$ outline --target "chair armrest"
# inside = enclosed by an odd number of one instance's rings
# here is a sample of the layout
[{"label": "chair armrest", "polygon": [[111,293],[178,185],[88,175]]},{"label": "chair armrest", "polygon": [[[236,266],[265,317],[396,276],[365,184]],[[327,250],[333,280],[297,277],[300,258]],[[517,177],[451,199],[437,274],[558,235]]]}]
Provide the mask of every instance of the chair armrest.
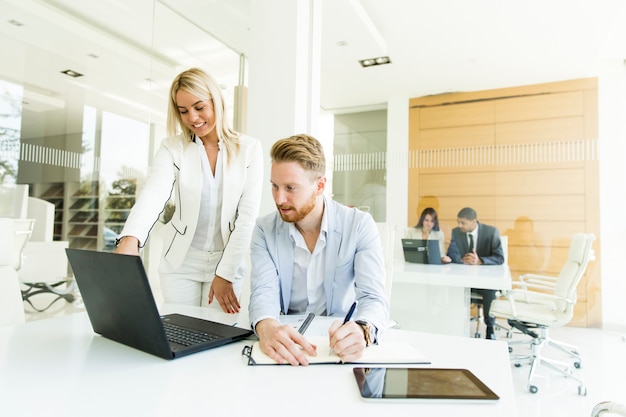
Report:
[{"label": "chair armrest", "polygon": [[547,285],[541,282],[523,282],[513,281],[512,284],[513,287],[521,287],[519,288],[514,288],[514,290],[523,291],[530,289],[542,290],[546,290],[553,291],[555,286],[548,283]]},{"label": "chair armrest", "polygon": [[522,282],[534,283],[538,284],[549,285],[555,287],[558,279],[557,277],[542,275],[528,273],[530,274],[524,274],[519,277],[519,281]]},{"label": "chair armrest", "polygon": [[552,305],[556,302],[564,302],[568,304],[574,304],[575,301],[552,294],[550,294],[534,291],[527,291],[520,289],[513,289],[507,295],[507,299],[511,305],[511,310],[514,316],[517,316],[516,303],[546,305]]}]

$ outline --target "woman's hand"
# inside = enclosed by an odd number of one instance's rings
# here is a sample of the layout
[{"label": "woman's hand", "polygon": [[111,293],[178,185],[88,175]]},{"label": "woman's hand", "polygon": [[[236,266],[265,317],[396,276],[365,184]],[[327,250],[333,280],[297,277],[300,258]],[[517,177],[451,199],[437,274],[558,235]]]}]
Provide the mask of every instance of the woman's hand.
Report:
[{"label": "woman's hand", "polygon": [[240,305],[233,288],[233,284],[229,281],[216,275],[214,278],[210,289],[208,302],[211,304],[215,298],[224,312],[231,314],[238,313],[240,308]]},{"label": "woman's hand", "polygon": [[136,237],[132,236],[124,236],[119,240],[119,244],[113,253],[139,256],[139,241]]}]

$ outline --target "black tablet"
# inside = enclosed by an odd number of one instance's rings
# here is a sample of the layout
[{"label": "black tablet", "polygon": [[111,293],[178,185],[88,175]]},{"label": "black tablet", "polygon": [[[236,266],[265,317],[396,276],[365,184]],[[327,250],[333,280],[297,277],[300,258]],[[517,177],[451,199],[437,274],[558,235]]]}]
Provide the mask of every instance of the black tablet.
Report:
[{"label": "black tablet", "polygon": [[442,368],[387,368],[381,367],[373,368],[355,367],[353,370],[361,396],[367,399],[385,398],[390,399],[432,399],[455,400],[499,400],[498,396],[471,372],[466,369]]}]

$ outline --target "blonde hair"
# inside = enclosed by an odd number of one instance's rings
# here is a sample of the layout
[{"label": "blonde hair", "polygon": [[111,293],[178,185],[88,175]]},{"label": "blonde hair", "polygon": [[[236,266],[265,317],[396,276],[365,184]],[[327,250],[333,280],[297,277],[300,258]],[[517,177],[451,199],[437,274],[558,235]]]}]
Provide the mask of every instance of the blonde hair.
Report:
[{"label": "blonde hair", "polygon": [[312,136],[305,134],[299,134],[283,139],[281,139],[274,143],[270,151],[271,162],[297,162],[303,169],[315,173],[317,177],[325,175],[326,167],[326,163],[323,148],[320,142]]},{"label": "blonde hair", "polygon": [[232,129],[229,125],[223,96],[219,84],[209,74],[198,68],[191,68],[179,74],[173,81],[170,88],[166,128],[167,134],[171,137],[176,136],[182,132],[183,137],[190,142],[193,138],[194,134],[183,122],[176,101],[176,95],[179,90],[183,90],[197,97],[202,100],[213,104],[218,139],[222,141],[226,151],[227,161],[230,161],[231,154],[238,152],[239,148],[239,133]]}]

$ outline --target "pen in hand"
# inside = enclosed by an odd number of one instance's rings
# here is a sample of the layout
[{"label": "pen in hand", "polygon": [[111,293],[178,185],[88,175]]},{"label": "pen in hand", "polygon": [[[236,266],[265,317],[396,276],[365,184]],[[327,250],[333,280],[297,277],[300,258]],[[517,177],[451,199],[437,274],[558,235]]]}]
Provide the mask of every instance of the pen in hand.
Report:
[{"label": "pen in hand", "polygon": [[356,300],[351,306],[344,319],[343,324],[347,323],[351,318],[354,312],[357,305],[357,304]]},{"label": "pen in hand", "polygon": [[[342,325],[347,323],[351,318],[356,308],[357,304],[356,300],[351,306],[344,319]],[[334,353],[333,349],[331,348],[329,352],[330,355],[333,355]]]}]

